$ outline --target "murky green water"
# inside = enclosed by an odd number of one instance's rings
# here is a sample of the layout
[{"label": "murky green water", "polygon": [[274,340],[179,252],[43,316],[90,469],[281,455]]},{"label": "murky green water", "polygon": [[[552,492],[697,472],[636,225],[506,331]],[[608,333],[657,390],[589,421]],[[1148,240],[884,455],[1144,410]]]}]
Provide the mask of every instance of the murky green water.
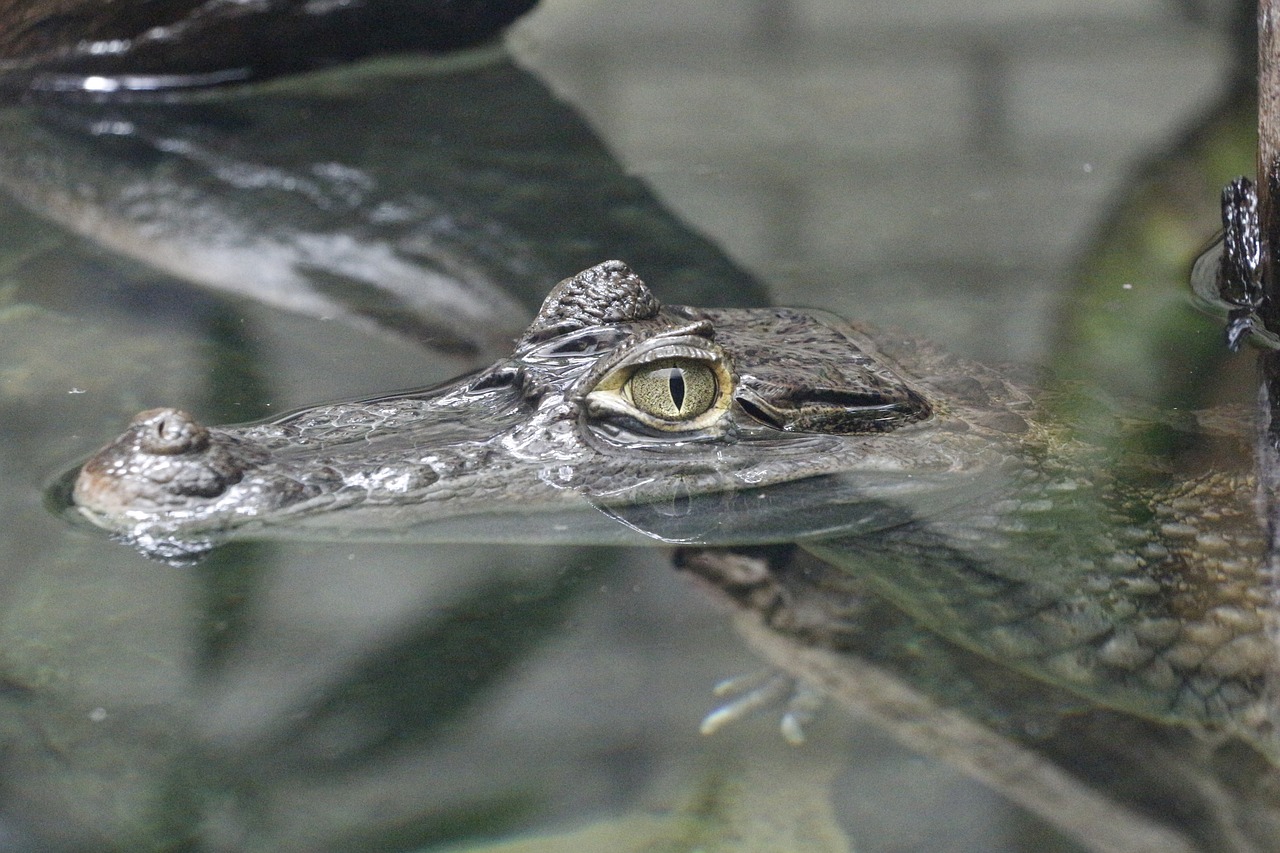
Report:
[{"label": "murky green water", "polygon": [[[313,402],[429,384],[489,358],[429,349],[343,321],[302,315],[178,281],[173,264],[213,262],[186,252],[151,267],[118,254],[150,237],[99,228],[93,243],[76,205],[59,207],[58,226],[8,199],[0,207],[0,756],[0,849],[19,851],[192,850],[263,851],[516,850],[1077,850],[1080,843],[945,763],[920,757],[834,704],[809,728],[806,746],[783,744],[772,717],[747,721],[708,738],[696,733],[718,678],[759,667],[721,604],[671,568],[664,549],[238,544],[189,569],[169,568],[65,523],[42,505],[47,483],[148,406],[181,405],[211,422],[248,420]],[[572,157],[520,163],[543,181],[511,186],[493,160],[475,155],[481,179],[465,181],[463,226],[485,222],[486,206],[533,211],[547,186],[573,186],[583,210],[562,214],[574,193],[550,196],[544,245],[521,233],[507,256],[474,261],[515,281],[501,328],[519,328],[546,286],[602,254],[623,254],[667,302],[746,304],[768,298],[905,328],[972,356],[1042,366],[1159,407],[1250,401],[1250,367],[1219,355],[1217,324],[1190,311],[1184,267],[1215,227],[1217,185],[1250,167],[1247,116],[1210,112],[1231,63],[1231,40],[1209,23],[1179,19],[1170,6],[1142,4],[781,4],[753,12],[697,4],[639,7],[553,1],[511,36],[517,56],[595,126],[622,167]],[[414,176],[442,144],[425,94],[393,122],[368,93],[415,90],[411,70],[393,79],[342,78],[321,100],[286,91],[291,145],[310,123],[339,146],[327,160]],[[112,186],[101,166],[23,145],[11,132],[0,155],[23,178],[60,162],[71,202]],[[656,218],[643,197],[597,223],[602,194],[638,192],[625,176],[644,178],[691,229]],[[1227,819],[1177,810],[1167,823],[1197,839]],[[593,241],[554,246],[558,215],[593,233]],[[1245,850],[1269,828],[1217,832],[1222,850]],[[324,121],[344,108],[363,122],[357,143]],[[464,236],[430,249],[449,258],[484,254]],[[243,150],[215,149],[230,158],[270,140],[270,122],[259,120]],[[234,117],[256,108],[239,103],[193,107]],[[129,175],[151,167],[122,153]]]}]

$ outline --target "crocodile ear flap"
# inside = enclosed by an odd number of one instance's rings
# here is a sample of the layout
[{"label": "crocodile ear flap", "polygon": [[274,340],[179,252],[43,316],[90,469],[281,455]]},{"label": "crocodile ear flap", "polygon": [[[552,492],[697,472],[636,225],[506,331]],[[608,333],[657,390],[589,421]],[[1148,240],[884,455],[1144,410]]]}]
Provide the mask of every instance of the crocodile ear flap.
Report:
[{"label": "crocodile ear flap", "polygon": [[[824,312],[774,308],[768,322],[757,322],[752,333],[754,339],[741,339],[731,327],[719,329],[717,339],[730,353],[749,352],[749,356],[734,358],[739,373],[734,400],[746,414],[772,428],[783,431],[836,434],[867,434],[891,431],[930,417],[934,410],[928,399],[904,380],[893,363],[879,352],[872,340],[833,315]],[[760,345],[764,340],[777,340],[776,346]]]},{"label": "crocodile ear flap", "polygon": [[767,425],[782,431],[833,434],[865,434],[891,431],[930,416],[933,408],[924,397],[904,384],[887,385],[877,380],[862,387],[807,387],[799,390],[795,386],[769,382],[752,375],[740,376],[734,399],[747,414]]},{"label": "crocodile ear flap", "polygon": [[638,276],[623,261],[611,260],[594,266],[560,282],[551,290],[524,336],[525,342],[538,342],[583,328],[652,319],[658,315],[661,305]]}]

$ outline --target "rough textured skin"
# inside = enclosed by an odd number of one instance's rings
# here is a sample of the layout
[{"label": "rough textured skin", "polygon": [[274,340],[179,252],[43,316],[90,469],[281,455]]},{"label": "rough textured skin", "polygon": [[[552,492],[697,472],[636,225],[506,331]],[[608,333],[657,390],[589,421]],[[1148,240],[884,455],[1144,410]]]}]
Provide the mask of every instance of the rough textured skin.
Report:
[{"label": "rough textured skin", "polygon": [[[1243,733],[1275,755],[1268,681],[1275,666],[1267,593],[1260,569],[1263,541],[1252,507],[1253,483],[1246,473],[1173,471],[1132,450],[1079,440],[1090,429],[1062,414],[1050,420],[1022,389],[988,368],[941,354],[925,343],[869,333],[817,312],[784,309],[707,309],[661,306],[626,265],[609,261],[557,285],[514,353],[486,370],[426,392],[311,408],[266,424],[206,429],[174,409],[144,412],[123,435],[82,466],[73,497],[86,516],[154,554],[169,556],[240,535],[389,536],[455,516],[549,512],[534,522],[544,527],[573,506],[593,507],[666,541],[730,544],[795,540],[945,637],[969,649],[1108,705],[1156,718],[1221,726]],[[694,427],[648,428],[598,400],[637,364],[673,353],[719,360],[730,376],[722,414]]]},{"label": "rough textured skin", "polygon": [[1007,667],[1008,660],[974,653],[928,630],[874,592],[868,579],[803,553],[771,549],[681,549],[676,564],[743,608],[734,622],[755,652],[863,719],[872,721],[913,750],[949,763],[1074,836],[1084,849],[1103,851],[1200,851],[1222,853],[1274,850],[1280,837],[1280,766],[1255,749],[1271,743],[1265,731],[1242,732],[1244,740],[1206,733],[1204,725],[1172,726],[1169,719],[1123,712]]},{"label": "rough textured skin", "polygon": [[[626,510],[661,503],[654,524],[665,525],[671,501],[740,493],[842,472],[867,473],[844,485],[847,503],[861,504],[879,488],[927,499],[939,491],[926,477],[941,474],[957,485],[1004,456],[1008,425],[982,426],[993,400],[1004,411],[1029,406],[1028,397],[993,378],[993,396],[979,408],[957,401],[933,413],[926,392],[906,383],[866,336],[830,315],[787,309],[706,309],[660,306],[626,265],[608,261],[556,286],[513,354],[485,370],[423,392],[320,406],[262,424],[207,429],[207,439],[181,453],[156,453],[149,447],[155,428],[199,431],[187,414],[172,410],[143,413],[126,432],[83,465],[74,488],[74,501],[92,521],[161,556],[199,550],[233,535],[320,537],[402,537],[439,519],[507,511],[531,514],[577,507]],[[595,403],[591,392],[638,365],[672,356],[718,360],[729,373],[723,416],[695,429],[653,429]],[[771,491],[767,502],[774,514],[803,514],[804,508]],[[738,540],[757,534],[711,529],[700,541]],[[227,484],[224,491],[190,494],[190,482]],[[925,440],[940,431],[947,441]]]},{"label": "rough textured skin", "polygon": [[553,288],[534,322],[526,333],[526,339],[539,341],[588,327],[651,320],[658,316],[661,305],[636,274],[620,261],[608,261],[561,282]]},{"label": "rough textured skin", "polygon": [[815,553],[868,579],[873,589],[929,627],[968,648],[1110,705],[1161,719],[1221,724],[1269,742],[1273,716],[1267,683],[1276,666],[1276,651],[1268,634],[1268,592],[1260,570],[1263,540],[1248,499],[1253,483],[1231,475],[1213,475],[1166,491],[1142,493],[1113,482],[1105,471],[1080,469],[1050,480],[1041,471],[1020,475],[1011,494],[949,517],[917,521],[872,536],[837,538],[814,546]]}]

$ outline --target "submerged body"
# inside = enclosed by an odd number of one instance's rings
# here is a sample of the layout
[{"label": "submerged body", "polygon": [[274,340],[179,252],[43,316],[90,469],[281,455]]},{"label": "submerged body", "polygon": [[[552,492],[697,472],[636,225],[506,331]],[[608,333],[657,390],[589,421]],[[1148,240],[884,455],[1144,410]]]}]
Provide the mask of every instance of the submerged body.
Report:
[{"label": "submerged body", "polygon": [[1276,758],[1268,680],[1275,662],[1261,561],[1262,547],[1248,475],[1208,470],[1192,478],[1079,440],[1067,426],[1053,424],[1025,391],[988,368],[941,354],[923,343],[878,337],[817,311],[663,307],[624,264],[609,261],[558,284],[510,356],[479,372],[427,391],[317,407],[262,424],[207,429],[177,410],[152,410],[84,465],[74,485],[74,502],[86,517],[153,555],[173,558],[240,536],[621,541],[639,531],[662,540],[716,545],[793,540],[866,584],[921,623],[965,647],[1103,703],[1154,718],[1219,726],[1242,734]]}]

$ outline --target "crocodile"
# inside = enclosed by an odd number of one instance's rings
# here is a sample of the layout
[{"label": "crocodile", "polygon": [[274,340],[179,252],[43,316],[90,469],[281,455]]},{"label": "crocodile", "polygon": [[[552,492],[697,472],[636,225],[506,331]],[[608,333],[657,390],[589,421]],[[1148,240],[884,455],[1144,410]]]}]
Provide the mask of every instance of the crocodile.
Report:
[{"label": "crocodile", "polygon": [[[474,534],[457,519],[482,518],[488,539],[497,536],[490,519],[509,512],[517,540],[536,534],[569,541],[619,527],[616,518],[672,541],[759,541],[763,526],[792,525],[800,505],[847,492],[840,506],[810,519],[816,529],[867,528],[896,522],[896,514],[850,519],[845,509],[880,493],[900,503],[957,500],[956,489],[966,478],[990,474],[1008,451],[1011,432],[1028,428],[1014,410],[1031,402],[1010,384],[998,385],[999,405],[964,403],[955,393],[943,408],[929,403],[932,392],[910,383],[864,332],[822,312],[783,309],[708,309],[662,305],[624,263],[607,261],[556,285],[510,356],[468,376],[428,389],[309,408],[268,422],[234,427],[206,427],[178,409],[156,409],[139,414],[126,432],[83,465],[74,486],[74,502],[85,516],[144,549],[195,552],[236,537],[389,538],[439,542]],[[815,480],[804,488],[814,495],[785,502],[779,486]],[[700,507],[710,500],[720,513],[710,530],[699,531]],[[549,520],[564,513],[589,529],[553,527]]]},{"label": "crocodile", "polygon": [[[430,389],[308,408],[267,422],[208,428],[177,408],[147,410],[78,470],[70,493],[75,512],[153,557],[182,560],[233,538],[262,538],[636,542],[648,537],[667,542],[715,546],[794,541],[953,643],[1077,695],[1146,718],[1236,733],[1277,759],[1268,677],[1275,663],[1252,474],[1214,464],[1188,477],[1140,450],[1110,448],[1091,419],[1066,416],[1066,407],[997,371],[908,337],[878,332],[823,312],[784,308],[719,309],[664,305],[624,263],[610,260],[557,283],[511,354],[483,370]],[[1246,441],[1230,423],[1205,414],[1186,431]]]}]

